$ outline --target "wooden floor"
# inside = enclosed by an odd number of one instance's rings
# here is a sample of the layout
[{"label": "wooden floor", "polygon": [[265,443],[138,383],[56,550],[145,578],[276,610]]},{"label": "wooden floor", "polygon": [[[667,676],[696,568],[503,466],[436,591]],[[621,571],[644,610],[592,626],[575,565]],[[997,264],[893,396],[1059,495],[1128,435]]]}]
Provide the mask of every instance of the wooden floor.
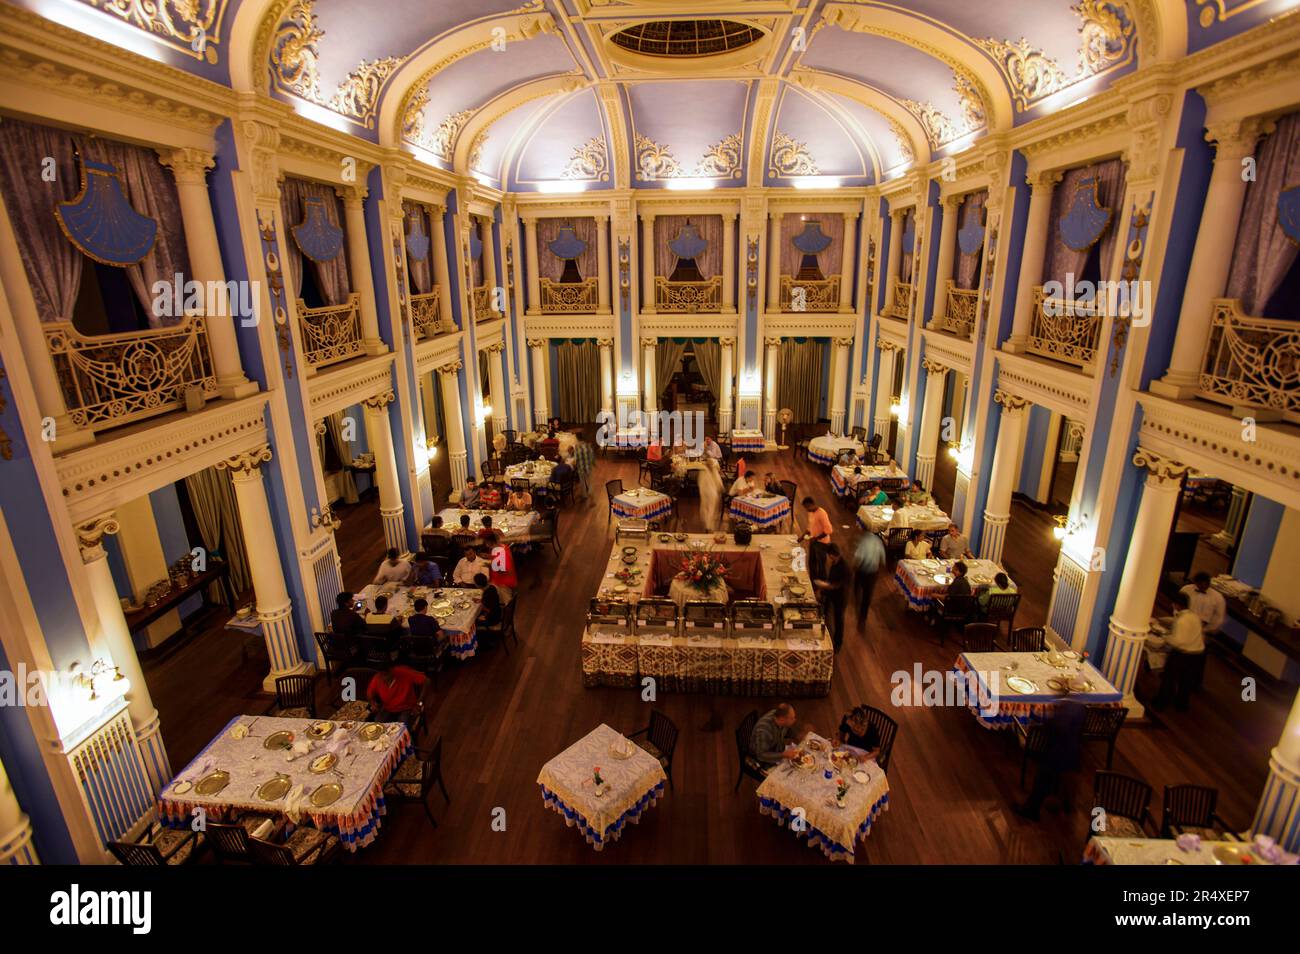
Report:
[{"label": "wooden floor", "polygon": [[[646,725],[650,707],[634,690],[582,688],[579,642],[587,600],[597,587],[611,540],[602,482],[614,477],[635,483],[635,462],[600,458],[592,482],[594,502],[580,500],[561,517],[562,555],[545,552],[520,558],[520,647],[476,657],[444,673],[430,714],[431,736],[444,738],[445,775],[453,802],[433,796],[436,830],[415,805],[391,809],[377,842],[345,863],[826,863],[822,856],[757,812],[752,781],[733,794],[737,768],[733,729],[751,708],[767,709],[777,700],[663,694],[655,704],[681,728],[671,792],[615,845],[598,854],[542,804],[535,781],[541,764],[602,722],[629,733]],[[846,643],[837,658],[830,698],[795,702],[799,716],[829,734],[845,710],[863,701],[891,710],[901,725],[890,770],[891,802],[858,852],[858,863],[1074,863],[1080,856],[1099,751],[1089,751],[1084,769],[1075,777],[1072,815],[1052,805],[1037,825],[1013,815],[1010,807],[1024,795],[1018,784],[1020,758],[1012,733],[985,731],[965,709],[891,707],[891,674],[914,668],[948,670],[958,652],[906,610],[892,580],[881,574],[867,621],[850,605]],[[1241,673],[1222,655],[1208,660],[1205,689],[1188,711],[1123,731],[1113,768],[1143,778],[1157,790],[1151,809],[1158,818],[1161,787],[1182,780],[1219,786],[1220,811],[1233,825],[1248,826],[1293,693],[1266,685],[1256,702],[1241,702]],[[234,714],[264,711],[269,700],[258,692],[267,661],[261,651],[242,658],[241,638],[215,627],[145,667],[174,769],[182,768]],[[1045,616],[1056,552],[1047,514],[1017,504],[1007,533],[1007,562],[1024,593],[1019,625],[1038,624]],[[350,509],[338,537],[347,586],[367,583],[383,552],[378,507],[371,501]],[[752,459],[753,470],[775,470],[828,505],[841,546],[851,547],[859,534],[849,510],[833,502],[825,469],[780,453]],[[935,478],[941,503],[951,502],[952,468],[942,464]],[[493,831],[493,812],[505,809],[506,831]],[[683,527],[694,528],[693,505],[683,506]]]}]

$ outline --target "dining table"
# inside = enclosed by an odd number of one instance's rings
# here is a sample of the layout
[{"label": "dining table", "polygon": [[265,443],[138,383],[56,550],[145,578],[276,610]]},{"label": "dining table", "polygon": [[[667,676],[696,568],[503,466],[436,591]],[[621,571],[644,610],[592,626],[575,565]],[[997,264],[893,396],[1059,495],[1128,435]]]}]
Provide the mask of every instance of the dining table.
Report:
[{"label": "dining table", "polygon": [[1197,838],[1170,839],[1160,838],[1132,838],[1098,835],[1089,839],[1084,850],[1084,863],[1096,865],[1141,865],[1145,866],[1186,865],[1295,865],[1300,862],[1300,856],[1279,849],[1274,845],[1232,840],[1204,840]]},{"label": "dining table", "polygon": [[[931,558],[922,560],[902,559],[897,562],[895,569],[895,581],[906,600],[909,609],[919,612],[927,611],[935,598],[945,595],[952,578],[952,565],[957,561]],[[1000,564],[986,559],[970,558],[963,561],[967,567],[967,575],[973,591],[991,584],[995,575],[1003,570]],[[1013,590],[1017,588],[1014,581],[1009,582]]]},{"label": "dining table", "polygon": [[891,527],[906,527],[912,529],[919,529],[926,532],[945,530],[951,522],[949,515],[932,502],[927,504],[910,504],[900,507],[889,505],[862,505],[857,512],[857,523],[865,530],[877,533],[883,533]]},{"label": "dining table", "polygon": [[508,482],[527,479],[532,487],[545,487],[549,482],[556,462],[544,460],[539,461],[530,461],[509,465],[504,468],[504,478]]},{"label": "dining table", "polygon": [[338,837],[343,848],[352,852],[371,843],[378,834],[386,809],[383,790],[404,758],[412,752],[411,733],[403,723],[356,722],[241,715],[231,720],[188,765],[164,786],[158,798],[159,820],[171,827],[189,827],[200,809],[209,820],[230,822],[249,812],[294,825],[307,824]]},{"label": "dining table", "polygon": [[612,500],[610,505],[614,516],[622,518],[634,518],[655,521],[669,514],[672,508],[672,501],[666,494],[644,487],[636,487],[616,495]]},{"label": "dining table", "polygon": [[[796,837],[806,838],[809,846],[819,849],[830,860],[854,863],[857,843],[866,838],[880,813],[888,809],[889,784],[885,773],[874,760],[857,762],[856,750],[836,748],[829,740],[811,733],[798,747],[798,758],[785,761],[771,769],[757,788],[759,811],[789,828]],[[842,799],[836,797],[841,786],[845,789]]]},{"label": "dining table", "polygon": [[1063,651],[1050,650],[1041,652],[992,652],[959,654],[953,668],[965,693],[965,703],[982,727],[995,730],[1012,728],[1015,723],[1045,722],[1054,706],[1066,699],[1081,704],[1115,706],[1122,705],[1123,694],[1080,654],[1071,650]]},{"label": "dining table", "polygon": [[766,437],[760,429],[733,429],[730,434],[730,441],[733,454],[754,453],[760,453],[766,450]]},{"label": "dining table", "polygon": [[808,456],[811,461],[825,465],[835,464],[842,454],[851,451],[860,455],[864,452],[864,445],[854,438],[827,434],[812,438],[808,445]]},{"label": "dining table", "polygon": [[785,495],[759,490],[750,493],[733,497],[730,502],[729,513],[735,520],[745,522],[764,529],[782,524],[792,516],[791,501]]},{"label": "dining table", "polygon": [[637,824],[643,816],[663,795],[667,777],[659,760],[607,724],[601,724],[544,764],[537,779],[544,805],[562,816],[567,826],[577,828],[589,845],[596,851],[619,839],[629,824]]},{"label": "dining table", "polygon": [[[555,438],[558,443],[558,450],[562,456],[567,455],[575,449],[578,441],[578,435],[568,431],[556,431]],[[549,437],[546,431],[523,432],[519,437],[519,441],[530,450],[534,450]]]},{"label": "dining table", "polygon": [[442,632],[449,638],[448,652],[455,658],[463,660],[474,656],[477,650],[476,623],[481,606],[482,594],[476,587],[429,587],[371,583],[357,593],[356,597],[364,603],[368,612],[373,611],[375,596],[382,594],[388,598],[387,611],[402,620],[403,627],[414,612],[414,600],[424,598],[428,603],[428,613],[436,619]]},{"label": "dining table", "polygon": [[856,495],[858,486],[870,481],[878,482],[883,479],[907,479],[907,473],[895,465],[888,464],[851,466],[836,464],[830,468],[830,480],[832,492],[841,497],[851,497]]},{"label": "dining table", "polygon": [[[485,515],[491,517],[493,528],[499,532],[504,543],[509,544],[526,542],[539,515],[536,511],[522,511],[471,509],[448,507],[439,512],[444,529],[454,532],[460,528],[460,519],[462,515],[469,515],[469,529],[475,533],[482,529],[482,519]],[[432,532],[432,525],[425,527],[425,533]]]}]

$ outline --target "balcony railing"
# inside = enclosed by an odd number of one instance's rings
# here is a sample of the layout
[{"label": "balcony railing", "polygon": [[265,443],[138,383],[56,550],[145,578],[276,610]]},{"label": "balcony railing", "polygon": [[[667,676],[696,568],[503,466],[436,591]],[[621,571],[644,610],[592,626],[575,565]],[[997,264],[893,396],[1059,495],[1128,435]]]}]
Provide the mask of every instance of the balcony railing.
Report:
[{"label": "balcony railing", "polygon": [[428,293],[414,294],[410,296],[410,312],[415,330],[421,339],[431,338],[446,331],[442,326],[440,305],[441,291],[440,286],[434,285]]},{"label": "balcony railing", "polygon": [[351,293],[345,303],[314,308],[308,308],[302,300],[298,300],[298,312],[306,362],[313,368],[318,369],[356,357],[364,352],[360,322],[358,293]]},{"label": "balcony railing", "polygon": [[719,312],[721,308],[721,277],[717,276],[701,281],[673,282],[661,276],[655,276],[655,294],[656,310],[663,312],[695,313],[700,312]]},{"label": "balcony railing", "polygon": [[780,307],[782,312],[815,312],[820,313],[835,312],[839,311],[840,276],[833,275],[823,280],[805,280],[789,276],[781,276]]},{"label": "balcony railing", "polygon": [[472,289],[472,312],[476,321],[487,321],[500,316],[493,310],[492,302],[493,287],[485,285]]},{"label": "balcony railing", "polygon": [[1044,294],[1042,286],[1034,286],[1034,309],[1026,348],[1027,352],[1078,366],[1086,373],[1091,374],[1097,362],[1099,338],[1105,309],[1102,296],[1090,301],[1048,298]]},{"label": "balcony railing", "polygon": [[975,325],[978,311],[979,289],[958,289],[950,278],[946,283],[946,301],[945,314],[938,322],[938,328],[970,341]]},{"label": "balcony railing", "polygon": [[893,286],[894,291],[889,309],[887,314],[906,320],[910,320],[915,292],[913,285],[895,280]]},{"label": "balcony railing", "polygon": [[544,278],[540,279],[541,312],[546,313],[592,313],[598,309],[598,279],[593,277],[577,282],[559,282]]},{"label": "balcony railing", "polygon": [[99,431],[183,408],[186,389],[197,386],[208,398],[216,396],[217,386],[208,336],[207,321],[204,316],[190,316],[180,323],[164,328],[91,337],[84,336],[68,321],[43,323],[46,340],[67,404],[70,419],[80,428]]},{"label": "balcony railing", "polygon": [[1300,423],[1300,391],[1296,382],[1300,364],[1300,326],[1293,320],[1276,320],[1244,315],[1237,299],[1217,299],[1211,302],[1212,314],[1210,333],[1199,379],[1199,394],[1208,400],[1235,405],[1251,405],[1272,409],[1281,413],[1286,420]]}]

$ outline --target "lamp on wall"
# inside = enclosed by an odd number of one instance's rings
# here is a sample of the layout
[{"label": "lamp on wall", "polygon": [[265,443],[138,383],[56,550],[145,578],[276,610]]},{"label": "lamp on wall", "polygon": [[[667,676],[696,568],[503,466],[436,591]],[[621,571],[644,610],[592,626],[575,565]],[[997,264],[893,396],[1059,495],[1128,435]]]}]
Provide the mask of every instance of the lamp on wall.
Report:
[{"label": "lamp on wall", "polygon": [[1053,536],[1059,541],[1063,541],[1068,534],[1068,514],[1061,514],[1053,516],[1056,524],[1052,529]]},{"label": "lamp on wall", "polygon": [[906,400],[900,396],[894,399],[890,406],[890,412],[892,416],[901,420],[906,417],[908,409],[908,405]]}]

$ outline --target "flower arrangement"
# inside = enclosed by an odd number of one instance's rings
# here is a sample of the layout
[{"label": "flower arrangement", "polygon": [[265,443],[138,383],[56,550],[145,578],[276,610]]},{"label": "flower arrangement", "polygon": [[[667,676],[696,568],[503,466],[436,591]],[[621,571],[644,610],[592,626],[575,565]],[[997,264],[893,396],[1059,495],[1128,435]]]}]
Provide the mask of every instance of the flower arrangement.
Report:
[{"label": "flower arrangement", "polygon": [[849,790],[848,785],[843,777],[836,777],[836,801],[842,803],[846,797]]},{"label": "flower arrangement", "polygon": [[708,591],[717,587],[722,583],[728,568],[720,558],[709,552],[702,552],[686,556],[677,575],[698,590]]},{"label": "flower arrangement", "polygon": [[605,783],[600,773],[601,771],[599,766],[593,766],[593,779],[594,785],[598,788],[602,787]]}]

